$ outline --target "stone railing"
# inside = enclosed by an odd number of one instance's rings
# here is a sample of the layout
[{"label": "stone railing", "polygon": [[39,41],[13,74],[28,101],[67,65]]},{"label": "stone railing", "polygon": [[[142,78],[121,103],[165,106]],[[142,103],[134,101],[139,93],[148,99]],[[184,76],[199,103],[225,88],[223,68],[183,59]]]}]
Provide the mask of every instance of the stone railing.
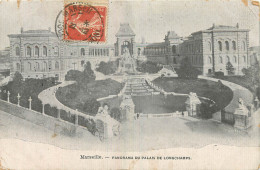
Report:
[{"label": "stone railing", "polygon": [[150,113],[150,114],[139,113],[140,115],[140,117],[152,118],[165,117],[179,117],[188,116],[188,112],[187,111],[183,112],[175,111],[177,112],[169,113],[164,113],[154,114]]},{"label": "stone railing", "polygon": [[1,100],[0,98],[0,110],[1,110],[12,115],[26,120],[34,124],[45,127],[46,128],[55,131],[55,133],[61,133],[69,135],[74,135],[77,133],[82,132],[89,133],[88,129],[87,128],[83,126],[79,126],[76,122],[74,123],[61,119],[59,115],[60,111],[58,111],[58,115],[57,118],[49,115],[44,112],[44,108],[42,113],[40,112],[35,111],[31,109],[31,98],[29,98],[29,104],[28,108],[27,108],[20,106],[19,99],[20,94],[19,96],[18,94],[18,100],[17,104],[11,103],[9,100],[9,96],[7,100],[8,101]]}]

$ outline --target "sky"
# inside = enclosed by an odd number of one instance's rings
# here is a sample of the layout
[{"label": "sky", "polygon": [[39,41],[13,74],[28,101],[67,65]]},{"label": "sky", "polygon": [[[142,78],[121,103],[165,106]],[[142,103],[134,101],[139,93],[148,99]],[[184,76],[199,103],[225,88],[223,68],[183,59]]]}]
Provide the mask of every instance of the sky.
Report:
[{"label": "sky", "polygon": [[[111,0],[109,3],[108,22],[107,31],[107,44],[114,44],[116,40],[115,35],[118,30],[121,23],[129,23],[136,35],[136,42],[141,42],[142,36],[147,43],[158,42],[162,42],[167,31],[174,31],[180,36],[184,37],[188,36],[193,32],[210,28],[215,22],[215,25],[227,25],[234,26],[239,23],[240,28],[250,29],[249,36],[249,40],[250,46],[257,46],[259,43],[259,22],[258,15],[259,11],[258,7],[250,5],[246,7],[241,1],[235,0],[202,0],[190,1],[186,0],[182,1],[157,0],[125,1]],[[0,49],[3,49],[9,46],[9,41],[8,34],[19,34],[22,26],[25,31],[35,29],[47,29],[50,27],[54,32],[55,24],[55,20],[58,14],[63,9],[63,1],[48,1],[44,0],[40,1],[22,1],[18,9],[16,1],[8,0],[10,1],[0,0]]]}]

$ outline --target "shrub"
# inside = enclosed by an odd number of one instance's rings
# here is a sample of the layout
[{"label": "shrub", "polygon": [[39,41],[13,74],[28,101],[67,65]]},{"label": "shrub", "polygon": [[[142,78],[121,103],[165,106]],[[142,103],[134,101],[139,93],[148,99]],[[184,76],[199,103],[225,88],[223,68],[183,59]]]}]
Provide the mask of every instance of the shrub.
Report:
[{"label": "shrub", "polygon": [[115,73],[118,67],[118,60],[116,61],[111,61],[107,62],[101,61],[98,67],[97,69],[96,67],[96,71],[98,71],[104,74],[105,75],[107,75]]},{"label": "shrub", "polygon": [[223,78],[224,76],[224,72],[218,71],[219,72],[215,72],[215,77],[218,78]]},{"label": "shrub", "polygon": [[235,69],[231,63],[231,62],[228,61],[226,65],[226,70],[228,71],[228,75],[234,75],[234,71]]},{"label": "shrub", "polygon": [[178,77],[183,78],[194,79],[198,77],[198,76],[201,72],[192,66],[191,62],[190,61],[188,58],[184,58],[181,62],[180,68],[176,70],[176,71],[178,75]]},{"label": "shrub", "polygon": [[121,112],[119,108],[114,107],[114,108],[111,109],[110,114],[111,117],[120,122],[122,121]]},{"label": "shrub", "polygon": [[137,68],[138,71],[146,73],[156,73],[163,68],[161,67],[163,66],[161,66],[156,63],[149,61],[145,62],[144,62],[140,64]]}]

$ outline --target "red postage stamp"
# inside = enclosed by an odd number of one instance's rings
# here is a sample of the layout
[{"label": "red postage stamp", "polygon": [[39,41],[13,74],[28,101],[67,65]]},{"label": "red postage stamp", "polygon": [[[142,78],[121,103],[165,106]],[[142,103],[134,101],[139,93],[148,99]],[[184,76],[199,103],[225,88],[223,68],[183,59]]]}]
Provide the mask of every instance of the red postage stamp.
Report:
[{"label": "red postage stamp", "polygon": [[63,28],[62,39],[66,41],[77,41],[98,42],[105,42],[106,38],[107,7],[105,6],[92,6],[88,4],[80,3],[73,3],[65,6],[63,13],[64,18],[63,23]]}]

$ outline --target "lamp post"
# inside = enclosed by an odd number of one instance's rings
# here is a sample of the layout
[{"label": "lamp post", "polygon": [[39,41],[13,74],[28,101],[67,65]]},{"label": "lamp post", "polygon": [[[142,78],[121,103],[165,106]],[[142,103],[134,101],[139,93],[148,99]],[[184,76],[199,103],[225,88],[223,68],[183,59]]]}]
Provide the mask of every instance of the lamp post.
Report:
[{"label": "lamp post", "polygon": [[19,92],[17,96],[18,101],[17,105],[20,106],[20,99],[21,95],[20,97]]},{"label": "lamp post", "polygon": [[10,103],[10,92],[8,90],[7,95],[7,102]]},{"label": "lamp post", "polygon": [[31,104],[32,100],[31,95],[29,99],[28,98],[29,104],[29,110],[31,110]]}]

